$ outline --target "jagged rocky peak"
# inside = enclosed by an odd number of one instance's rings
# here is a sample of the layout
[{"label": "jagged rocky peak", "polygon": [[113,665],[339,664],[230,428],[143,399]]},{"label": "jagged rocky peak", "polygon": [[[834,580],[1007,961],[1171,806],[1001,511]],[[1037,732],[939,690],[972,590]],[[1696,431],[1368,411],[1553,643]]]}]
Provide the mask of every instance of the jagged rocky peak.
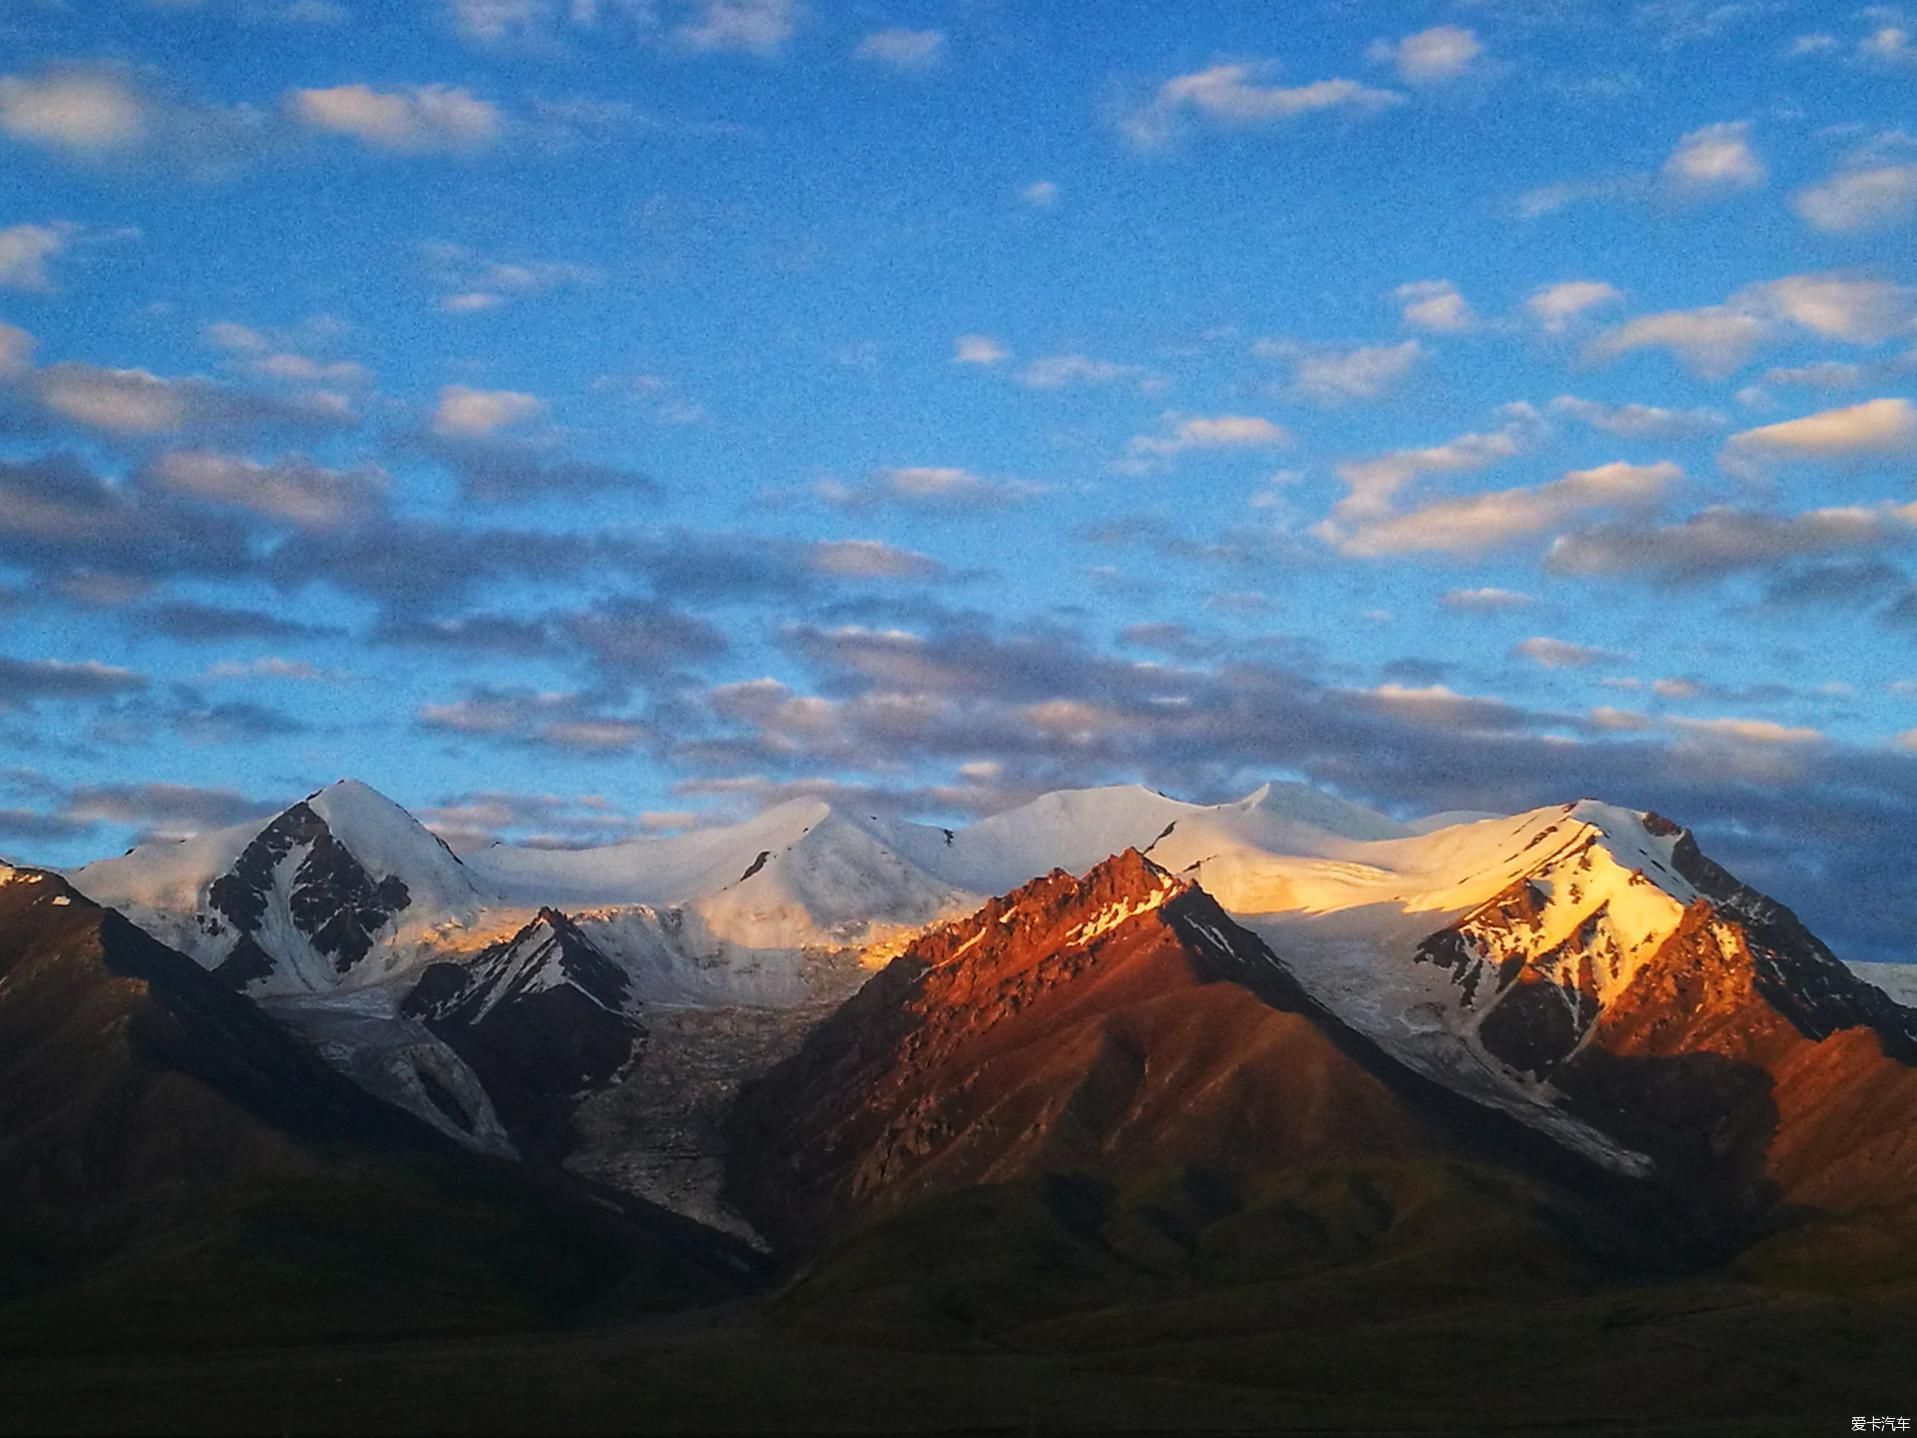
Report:
[{"label": "jagged rocky peak", "polygon": [[[207,892],[210,911],[226,920],[243,938],[220,973],[241,983],[272,973],[271,957],[258,941],[277,891],[283,895],[292,927],[343,976],[372,950],[375,934],[413,902],[406,880],[391,872],[376,878],[332,830],[310,800],[290,807],[257,835],[233,868],[215,880]],[[297,854],[297,864],[289,878],[281,870]]]},{"label": "jagged rocky peak", "polygon": [[911,947],[911,951],[931,964],[962,955],[972,946],[1012,939],[1028,948],[1087,942],[1136,917],[1156,910],[1190,886],[1129,847],[1076,877],[1059,868],[987,903],[976,914],[935,931]]},{"label": "jagged rocky peak", "polygon": [[1538,830],[1528,842],[1536,858],[1507,888],[1420,944],[1415,958],[1449,970],[1462,1027],[1494,1058],[1533,1079],[1548,1079],[1603,1032],[1606,1015],[1622,1008],[1660,1010],[1659,1034],[1691,1033],[1715,1018],[1752,1023],[1756,1009],[1775,1011],[1812,1041],[1860,1025],[1877,1031],[1888,1053],[1917,1055],[1917,1036],[1910,1015],[1853,975],[1787,908],[1744,884],[1702,853],[1691,831],[1658,813],[1638,813],[1588,800],[1565,806],[1563,819]]},{"label": "jagged rocky peak", "polygon": [[506,1126],[520,1146],[557,1157],[573,1142],[570,1119],[578,1094],[616,1080],[641,1057],[648,1031],[631,1009],[631,980],[623,969],[599,950],[563,912],[546,906],[509,939],[462,960],[429,964],[401,1005],[403,1015],[420,1019],[477,1072]]},{"label": "jagged rocky peak", "polygon": [[602,952],[567,915],[555,908],[544,907],[510,938],[460,960],[436,962],[428,966],[401,1006],[407,1015],[467,1024],[477,1023],[502,1004],[566,986],[600,1008],[617,1013],[628,1007],[632,982],[624,969]]}]

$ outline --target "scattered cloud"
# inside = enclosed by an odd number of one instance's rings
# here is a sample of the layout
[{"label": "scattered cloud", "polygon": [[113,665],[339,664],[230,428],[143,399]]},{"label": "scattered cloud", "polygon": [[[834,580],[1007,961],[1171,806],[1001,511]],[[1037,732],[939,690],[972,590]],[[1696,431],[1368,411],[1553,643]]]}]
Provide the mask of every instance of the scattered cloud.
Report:
[{"label": "scattered cloud", "polygon": [[862,485],[846,485],[833,481],[815,487],[815,493],[831,503],[850,510],[888,504],[927,509],[949,508],[965,510],[1003,507],[1043,495],[1045,487],[1023,481],[986,477],[964,468],[922,466],[881,469]]},{"label": "scattered cloud", "polygon": [[1612,405],[1568,395],[1558,395],[1548,406],[1550,413],[1564,415],[1604,432],[1626,438],[1648,440],[1683,440],[1713,433],[1729,423],[1728,415],[1710,408],[1679,410],[1634,403]]},{"label": "scattered cloud", "polygon": [[491,435],[503,429],[539,418],[546,412],[544,402],[530,394],[512,391],[486,391],[459,385],[450,385],[441,389],[431,422],[433,432],[443,437],[462,438]]},{"label": "scattered cloud", "polygon": [[1133,436],[1128,444],[1128,453],[1137,459],[1164,460],[1194,450],[1248,450],[1278,447],[1290,443],[1290,436],[1282,427],[1267,419],[1249,416],[1184,416],[1169,413],[1163,417],[1168,433]]},{"label": "scattered cloud", "polygon": [[1039,180],[1028,184],[1020,190],[1020,198],[1028,205],[1034,208],[1044,209],[1053,207],[1058,201],[1060,189],[1055,182],[1048,180]]},{"label": "scattered cloud", "polygon": [[1757,745],[1790,745],[1819,744],[1825,741],[1825,736],[1814,728],[1785,726],[1772,721],[1746,718],[1719,717],[1715,718],[1677,718],[1670,721],[1674,727],[1687,734],[1705,739]]},{"label": "scattered cloud", "polygon": [[1010,358],[1010,351],[992,336],[981,334],[966,334],[958,337],[954,343],[953,363],[969,364],[989,367],[1001,363]]},{"label": "scattered cloud", "polygon": [[1654,505],[1683,472],[1669,461],[1648,465],[1634,465],[1618,462],[1566,474],[1545,484],[1436,500],[1420,507],[1398,511],[1353,526],[1326,525],[1320,531],[1342,554],[1371,558],[1410,553],[1476,554],[1519,540],[1542,535],[1591,510],[1645,509]]},{"label": "scattered cloud", "polygon": [[1412,327],[1438,334],[1463,333],[1475,327],[1477,319],[1468,302],[1453,282],[1446,280],[1410,282],[1393,290],[1393,298],[1399,302],[1403,322]]},{"label": "scattered cloud", "polygon": [[0,287],[47,293],[55,288],[48,263],[66,247],[73,231],[71,226],[39,224],[19,224],[0,230]]},{"label": "scattered cloud", "polygon": [[1484,52],[1481,42],[1471,29],[1450,25],[1441,25],[1392,41],[1376,40],[1366,49],[1366,58],[1374,62],[1393,66],[1404,83],[1414,86],[1438,85],[1460,79],[1478,68]]},{"label": "scattered cloud", "polygon": [[297,454],[268,464],[209,451],[182,451],[163,454],[150,468],[147,481],[159,490],[193,500],[236,507],[304,529],[333,528],[369,517],[383,506],[390,481],[385,473],[371,466],[345,471],[324,468]]},{"label": "scattered cloud", "polygon": [[947,37],[943,31],[932,29],[889,28],[872,32],[863,37],[852,52],[854,59],[905,72],[923,72],[937,66],[944,57],[947,47]]},{"label": "scattered cloud", "polygon": [[1629,200],[1641,197],[1649,186],[1644,176],[1626,173],[1554,182],[1530,189],[1517,196],[1512,205],[1514,213],[1522,220],[1535,221],[1574,205]]},{"label": "scattered cloud", "polygon": [[281,428],[309,430],[339,429],[355,422],[348,401],[334,392],[316,389],[285,398],[237,388],[198,377],[167,378],[139,369],[113,369],[68,361],[32,371],[25,376],[25,385],[48,415],[89,430],[127,438]]},{"label": "scattered cloud", "polygon": [[1917,454],[1917,405],[1904,398],[1882,398],[1743,431],[1730,438],[1720,459],[1729,467],[1744,467],[1765,462],[1850,460],[1861,458]]},{"label": "scattered cloud", "polygon": [[1684,135],[1665,162],[1662,173],[1665,183],[1679,194],[1700,197],[1762,186],[1768,178],[1767,170],[1749,142],[1750,122],[1742,121],[1707,125]]},{"label": "scattered cloud", "polygon": [[33,357],[37,344],[33,336],[15,326],[0,321],[0,382],[15,380],[31,372]]},{"label": "scattered cloud", "polygon": [[1620,291],[1608,283],[1585,280],[1574,280],[1543,285],[1533,290],[1524,303],[1526,310],[1547,333],[1561,334],[1596,308],[1621,302],[1624,297]]},{"label": "scattered cloud", "polygon": [[1527,409],[1510,415],[1504,424],[1494,431],[1468,433],[1437,445],[1395,451],[1366,458],[1341,461],[1335,469],[1348,490],[1331,512],[1333,526],[1371,521],[1390,513],[1393,496],[1425,474],[1471,472],[1516,456],[1537,432],[1536,414]]},{"label": "scattered cloud", "polygon": [[1625,657],[1609,650],[1574,643],[1560,639],[1534,635],[1517,643],[1512,650],[1512,655],[1548,669],[1585,668],[1618,661]]},{"label": "scattered cloud", "polygon": [[448,314],[470,314],[496,310],[512,302],[564,288],[597,284],[604,277],[596,267],[567,261],[500,260],[483,256],[463,245],[436,241],[422,247],[422,254],[437,286],[443,291],[438,308]]},{"label": "scattered cloud", "polygon": [[92,661],[72,662],[52,659],[26,660],[0,655],[0,714],[27,706],[41,700],[74,701],[108,698],[146,688],[146,677],[128,669]]},{"label": "scattered cloud", "polygon": [[136,149],[146,140],[152,118],[143,96],[119,75],[104,70],[56,69],[34,76],[0,76],[0,133],[21,141],[91,157]]},{"label": "scattered cloud", "polygon": [[1440,596],[1439,603],[1447,608],[1475,613],[1499,613],[1532,607],[1536,601],[1528,594],[1495,587],[1478,588],[1449,591]]},{"label": "scattered cloud", "polygon": [[777,56],[797,31],[800,15],[799,0],[687,0],[691,12],[671,31],[673,40],[688,50],[706,53],[744,53],[767,57]]},{"label": "scattered cloud", "polygon": [[1328,407],[1380,398],[1406,379],[1426,354],[1420,341],[1411,339],[1396,344],[1346,347],[1308,344],[1285,340],[1260,340],[1253,345],[1254,354],[1287,362],[1291,371],[1286,393],[1312,404]]},{"label": "scattered cloud", "polygon": [[417,154],[482,150],[497,142],[506,124],[498,107],[461,87],[442,85],[407,86],[384,91],[356,82],[329,88],[294,91],[288,98],[289,111],[299,123],[315,131],[351,137],[372,148],[396,153]]},{"label": "scattered cloud", "polygon": [[1158,148],[1174,140],[1187,122],[1193,118],[1226,129],[1247,129],[1271,126],[1309,114],[1341,111],[1359,115],[1374,114],[1404,102],[1404,95],[1339,77],[1292,86],[1265,83],[1275,67],[1269,64],[1237,63],[1219,65],[1164,81],[1148,104],[1122,117],[1119,128],[1139,148]]},{"label": "scattered cloud", "polygon": [[[1041,357],[1030,362],[1019,371],[1016,381],[1026,388],[1049,391],[1081,386],[1099,386],[1125,382],[1134,383],[1144,392],[1163,387],[1163,379],[1142,366],[1105,360],[1074,353]],[[960,362],[995,363],[996,359],[970,359],[961,351]]]},{"label": "scattered cloud", "polygon": [[1835,234],[1868,233],[1890,228],[1917,216],[1917,163],[1874,165],[1843,170],[1797,192],[1792,207],[1803,220],[1817,230]]},{"label": "scattered cloud", "polygon": [[1755,352],[1787,326],[1827,338],[1860,345],[1876,343],[1909,325],[1917,292],[1879,279],[1838,273],[1796,275],[1745,287],[1721,304],[1688,310],[1675,310],[1635,317],[1597,336],[1585,346],[1586,358],[1601,362],[1641,349],[1665,349],[1702,377],[1722,378],[1744,366]]},{"label": "scattered cloud", "polygon": [[871,540],[816,541],[806,546],[811,569],[818,574],[837,578],[858,579],[931,579],[946,573],[944,566],[927,555]]},{"label": "scattered cloud", "polygon": [[1616,523],[1559,537],[1546,555],[1545,568],[1554,574],[1580,576],[1642,577],[1666,583],[1696,582],[1735,573],[1767,571],[1786,560],[1835,556],[1909,542],[1917,516],[1888,506],[1836,507],[1794,514],[1775,514],[1718,505],[1673,524]]},{"label": "scattered cloud", "polygon": [[595,755],[630,752],[654,746],[659,738],[651,725],[631,715],[610,711],[593,697],[575,692],[542,692],[520,687],[476,686],[459,700],[422,705],[415,716],[421,728],[468,738],[478,738],[569,753]]}]

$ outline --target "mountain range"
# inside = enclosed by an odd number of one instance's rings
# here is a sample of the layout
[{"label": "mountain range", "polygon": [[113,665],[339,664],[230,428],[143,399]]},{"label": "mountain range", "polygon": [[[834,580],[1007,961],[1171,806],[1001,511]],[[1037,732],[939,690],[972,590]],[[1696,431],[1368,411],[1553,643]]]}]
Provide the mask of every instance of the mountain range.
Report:
[{"label": "mountain range", "polygon": [[236,1323],[269,1306],[295,1331],[324,1332],[390,1289],[394,1324],[485,1326],[718,1300],[787,1274],[780,1309],[797,1321],[971,1332],[1008,1302],[1068,1312],[1137,1295],[1443,1251],[1478,1278],[1661,1273],[1842,1249],[1917,1256],[1917,1012],[1896,966],[1845,966],[1780,903],[1741,884],[1672,820],[1589,800],[1507,816],[1448,814],[1406,824],[1299,785],[1267,785],[1234,804],[1191,805],[1139,787],[1060,792],[960,829],[925,827],[798,799],[742,823],[586,850],[452,849],[372,788],[346,780],[256,822],[61,872],[0,866],[0,1200],[22,1234],[0,1327],[54,1311],[71,1327],[136,1293],[217,1291]]}]

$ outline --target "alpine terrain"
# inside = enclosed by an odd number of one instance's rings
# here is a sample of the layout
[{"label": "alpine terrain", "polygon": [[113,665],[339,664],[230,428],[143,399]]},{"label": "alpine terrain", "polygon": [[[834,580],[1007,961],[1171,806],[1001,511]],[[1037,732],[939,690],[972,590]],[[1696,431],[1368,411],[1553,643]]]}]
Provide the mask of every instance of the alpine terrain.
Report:
[{"label": "alpine terrain", "polygon": [[215,1292],[232,1320],[197,1325],[236,1342],[264,1304],[293,1332],[330,1332],[376,1301],[383,1329],[514,1325],[704,1303],[781,1277],[761,1311],[779,1340],[966,1348],[982,1341],[1118,1352],[1197,1322],[1247,1342],[1291,1311],[1571,1303],[1581,1324],[1612,1292],[1791,1290],[1881,1272],[1881,1303],[1917,1280],[1917,1013],[1890,995],[1898,974],[1848,968],[1783,906],[1725,872],[1677,822],[1591,800],[1506,816],[1448,815],[1404,823],[1298,785],[1269,784],[1233,804],[1195,806],[1137,787],[1058,792],[961,829],[930,828],[795,800],[743,823],[587,850],[451,849],[381,794],[346,780],[256,822],[56,873],[0,869],[0,1145],[16,1242],[0,1317],[57,1314],[49,1334]]}]

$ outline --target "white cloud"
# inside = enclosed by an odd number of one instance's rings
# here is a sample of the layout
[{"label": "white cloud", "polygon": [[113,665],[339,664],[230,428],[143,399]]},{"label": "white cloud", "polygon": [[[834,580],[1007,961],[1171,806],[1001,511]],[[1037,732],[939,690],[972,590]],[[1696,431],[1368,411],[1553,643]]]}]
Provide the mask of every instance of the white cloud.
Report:
[{"label": "white cloud", "polygon": [[1622,302],[1623,294],[1609,283],[1585,280],[1572,280],[1544,285],[1534,289],[1525,302],[1525,308],[1547,333],[1560,334],[1596,307]]},{"label": "white cloud", "polygon": [[1332,511],[1330,524],[1336,526],[1373,520],[1390,512],[1393,496],[1424,474],[1469,472],[1481,469],[1518,454],[1537,429],[1536,415],[1527,408],[1516,412],[1496,431],[1467,433],[1438,445],[1394,451],[1382,455],[1342,461],[1334,468],[1348,490]]},{"label": "white cloud", "polygon": [[1010,357],[1010,352],[994,337],[981,334],[960,335],[955,341],[953,363],[991,366],[1002,362]]},{"label": "white cloud", "polygon": [[1862,366],[1854,363],[1826,360],[1798,366],[1775,367],[1766,371],[1761,383],[1772,386],[1790,385],[1829,390],[1853,388],[1864,383],[1869,372]]},{"label": "white cloud", "polygon": [[0,230],[0,287],[50,293],[55,287],[47,263],[65,247],[72,232],[71,226],[55,225],[21,224]]},{"label": "white cloud", "polygon": [[829,481],[815,488],[815,493],[828,502],[850,509],[896,504],[929,508],[1014,505],[1044,493],[1042,486],[1016,480],[992,478],[961,467],[917,466],[878,470],[869,483],[855,487]]},{"label": "white cloud", "polygon": [[421,245],[421,252],[437,284],[447,291],[437,305],[442,312],[452,314],[479,313],[498,308],[510,302],[561,288],[599,283],[603,276],[597,268],[573,262],[488,259],[463,245],[436,241]]},{"label": "white cloud", "polygon": [[1548,669],[1581,668],[1618,660],[1623,657],[1612,651],[1545,636],[1533,636],[1513,645],[1513,655]]},{"label": "white cloud", "polygon": [[1556,182],[1534,188],[1519,195],[1513,203],[1513,210],[1522,220],[1535,221],[1574,204],[1629,199],[1642,195],[1647,185],[1645,178],[1634,174],[1619,174]]},{"label": "white cloud", "polygon": [[1679,410],[1633,403],[1610,405],[1569,395],[1559,395],[1552,400],[1549,407],[1552,413],[1563,414],[1607,433],[1634,439],[1675,439],[1692,438],[1720,429],[1729,422],[1728,417],[1719,411],[1706,408]]},{"label": "white cloud", "polygon": [[374,148],[403,153],[482,149],[497,141],[503,128],[503,116],[497,107],[462,88],[442,85],[414,86],[382,91],[360,83],[297,91],[288,96],[291,112],[302,124],[319,131],[350,136]]},{"label": "white cloud", "polygon": [[924,578],[938,574],[943,567],[928,556],[871,540],[819,541],[809,546],[812,568],[818,573],[841,578],[899,579]]},{"label": "white cloud", "polygon": [[1586,347],[1586,357],[1601,362],[1641,348],[1666,348],[1698,374],[1719,379],[1742,367],[1758,347],[1777,336],[1780,326],[1787,325],[1821,336],[1861,345],[1875,344],[1907,328],[1917,307],[1917,291],[1880,280],[1838,273],[1791,276],[1742,288],[1720,305],[1640,316],[1604,332]]},{"label": "white cloud", "polygon": [[1401,306],[1401,318],[1407,325],[1433,333],[1462,333],[1474,327],[1477,319],[1469,304],[1453,282],[1446,280],[1412,282],[1398,286],[1392,293]]},{"label": "white cloud", "polygon": [[16,379],[28,373],[32,366],[32,356],[36,346],[35,338],[22,329],[0,321],[0,380]]},{"label": "white cloud", "polygon": [[1645,508],[1655,503],[1683,472],[1669,461],[1640,466],[1616,462],[1590,469],[1570,472],[1546,484],[1438,500],[1413,510],[1385,514],[1346,530],[1327,524],[1318,531],[1342,553],[1363,558],[1413,553],[1475,554],[1555,529],[1577,515],[1591,510]]},{"label": "white cloud", "polygon": [[1826,736],[1813,728],[1785,726],[1772,721],[1742,718],[1723,717],[1704,719],[1677,718],[1669,722],[1681,731],[1706,739],[1758,745],[1805,745],[1823,743]]},{"label": "white cloud", "polygon": [[1835,36],[1821,31],[1799,35],[1792,40],[1785,52],[1788,57],[1797,58],[1810,55],[1828,53],[1839,48],[1839,42]]},{"label": "white cloud", "polygon": [[432,422],[433,432],[449,438],[486,436],[504,428],[536,418],[544,412],[544,403],[533,395],[510,391],[485,391],[454,384],[441,389]]},{"label": "white cloud", "polygon": [[1680,192],[1699,195],[1759,187],[1765,183],[1768,172],[1749,142],[1749,123],[1741,121],[1708,125],[1685,134],[1665,162],[1662,175],[1667,183]]},{"label": "white cloud", "polygon": [[1184,118],[1193,116],[1227,128],[1250,128],[1274,124],[1312,113],[1340,110],[1370,114],[1403,102],[1404,96],[1338,77],[1289,87],[1260,83],[1270,66],[1236,62],[1176,77],[1163,83],[1150,103],[1120,120],[1120,128],[1133,143],[1149,149],[1172,140]]},{"label": "white cloud", "polygon": [[386,474],[370,466],[349,471],[326,469],[295,455],[268,465],[214,452],[193,451],[164,454],[153,466],[150,477],[167,491],[278,518],[304,529],[328,529],[372,513],[383,497],[388,485]]},{"label": "white cloud", "polygon": [[1373,42],[1366,51],[1367,58],[1375,62],[1394,66],[1401,80],[1415,86],[1438,84],[1458,79],[1470,72],[1483,53],[1483,46],[1471,29],[1450,25],[1441,25],[1405,37],[1395,42],[1380,40]]},{"label": "white cloud", "polygon": [[1092,358],[1081,354],[1066,354],[1039,358],[1028,364],[1017,376],[1018,383],[1028,388],[1040,390],[1058,390],[1077,385],[1096,386],[1136,380],[1141,389],[1162,388],[1162,382],[1141,366]]},{"label": "white cloud", "polygon": [[1049,208],[1057,202],[1059,195],[1059,187],[1054,181],[1041,180],[1030,183],[1021,189],[1020,196],[1025,203],[1035,208]]},{"label": "white cloud", "polygon": [[1882,280],[1837,274],[1790,276],[1739,292],[1732,302],[1769,309],[1780,317],[1816,334],[1858,344],[1876,343],[1908,328],[1917,307],[1917,291]]},{"label": "white cloud", "polygon": [[1239,416],[1184,417],[1166,415],[1169,433],[1155,436],[1134,436],[1128,443],[1129,453],[1139,457],[1169,458],[1191,450],[1271,448],[1289,443],[1291,437],[1281,426],[1261,417]]},{"label": "white cloud", "polygon": [[42,404],[65,418],[90,427],[127,435],[156,434],[177,431],[184,423],[188,413],[187,397],[179,387],[146,371],[135,369],[97,369],[90,366],[55,366],[39,373],[39,393]]},{"label": "white cloud", "polygon": [[466,38],[483,42],[497,42],[513,39],[538,38],[546,27],[557,21],[553,0],[446,0],[453,24]]},{"label": "white cloud", "polygon": [[1423,346],[1415,339],[1396,344],[1345,348],[1306,345],[1284,340],[1261,340],[1254,344],[1253,352],[1263,357],[1283,359],[1291,363],[1290,393],[1314,404],[1330,406],[1381,397],[1410,374],[1424,355]]},{"label": "white cloud", "polygon": [[58,71],[36,77],[0,76],[0,132],[13,138],[88,155],[97,155],[136,148],[145,138],[149,117],[142,97],[115,75],[96,72]]},{"label": "white cloud", "polygon": [[901,71],[922,71],[934,68],[943,58],[948,43],[944,32],[934,29],[917,30],[902,28],[889,28],[867,34],[852,51],[853,58]]},{"label": "white cloud", "polygon": [[1886,24],[1876,29],[1859,41],[1857,48],[1859,56],[1867,60],[1885,64],[1917,66],[1917,45],[1913,44],[1911,33],[1899,25]]},{"label": "white cloud", "polygon": [[1792,203],[1798,215],[1814,228],[1831,233],[1855,233],[1879,230],[1901,223],[1917,213],[1917,163],[1872,166],[1843,171],[1798,192]]},{"label": "white cloud", "polygon": [[1904,398],[1882,398],[1740,432],[1729,439],[1723,458],[1732,467],[1753,461],[1836,460],[1873,456],[1917,454],[1917,405]]},{"label": "white cloud", "polygon": [[1668,582],[1696,581],[1741,571],[1770,569],[1785,560],[1842,554],[1908,542],[1917,519],[1917,506],[1843,506],[1783,515],[1720,506],[1707,509],[1671,525],[1614,524],[1560,536],[1546,555],[1546,568],[1553,573],[1589,576],[1639,575]]},{"label": "white cloud", "polygon": [[1587,355],[1595,360],[1606,361],[1638,349],[1659,348],[1668,350],[1701,375],[1718,379],[1740,368],[1771,332],[1764,319],[1744,309],[1721,305],[1681,311],[1669,311],[1636,317],[1610,330],[1587,346]]},{"label": "white cloud", "polygon": [[1481,587],[1470,589],[1449,591],[1439,597],[1439,603],[1448,608],[1477,613],[1495,613],[1527,608],[1536,602],[1529,595],[1496,587]]},{"label": "white cloud", "polygon": [[695,0],[694,13],[673,30],[675,40],[688,49],[701,52],[740,52],[768,56],[777,55],[797,30],[800,10],[797,0]]}]

